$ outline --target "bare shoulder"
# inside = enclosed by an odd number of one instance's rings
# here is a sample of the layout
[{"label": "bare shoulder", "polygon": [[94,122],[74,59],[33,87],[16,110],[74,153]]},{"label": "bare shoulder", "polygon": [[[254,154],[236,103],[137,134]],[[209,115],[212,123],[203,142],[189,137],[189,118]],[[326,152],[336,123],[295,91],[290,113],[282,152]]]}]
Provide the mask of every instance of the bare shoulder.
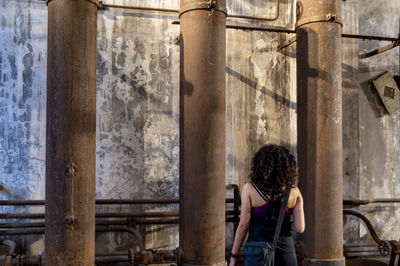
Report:
[{"label": "bare shoulder", "polygon": [[242,189],[242,194],[245,193],[249,193],[251,189],[251,185],[248,181],[247,183],[245,183]]},{"label": "bare shoulder", "polygon": [[297,186],[293,186],[291,189],[291,193],[293,193],[294,197],[297,198],[302,198],[302,196],[300,190]]},{"label": "bare shoulder", "polygon": [[291,187],[291,192],[296,193],[300,193],[300,191],[298,187],[294,185]]}]

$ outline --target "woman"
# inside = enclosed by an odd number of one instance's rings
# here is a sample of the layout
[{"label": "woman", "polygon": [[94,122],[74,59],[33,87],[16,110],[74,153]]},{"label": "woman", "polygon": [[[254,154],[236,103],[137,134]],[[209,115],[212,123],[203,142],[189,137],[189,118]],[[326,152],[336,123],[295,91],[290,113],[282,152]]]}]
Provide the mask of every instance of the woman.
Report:
[{"label": "woman", "polygon": [[[303,205],[303,200],[300,191],[295,185],[297,177],[297,165],[294,157],[287,148],[275,145],[265,145],[253,157],[252,167],[250,176],[251,182],[245,184],[242,191],[241,198],[242,204],[241,209],[240,222],[236,232],[231,254],[230,266],[236,265],[237,254],[247,233],[249,232],[248,241],[264,241],[272,243],[275,229],[282,203],[281,201],[283,194],[287,187],[291,187],[287,206],[283,223],[275,253],[275,265],[280,266],[295,266],[297,263],[293,239],[290,232],[291,230],[298,233],[302,233],[305,228]],[[253,264],[248,262],[245,257],[245,264]]]}]

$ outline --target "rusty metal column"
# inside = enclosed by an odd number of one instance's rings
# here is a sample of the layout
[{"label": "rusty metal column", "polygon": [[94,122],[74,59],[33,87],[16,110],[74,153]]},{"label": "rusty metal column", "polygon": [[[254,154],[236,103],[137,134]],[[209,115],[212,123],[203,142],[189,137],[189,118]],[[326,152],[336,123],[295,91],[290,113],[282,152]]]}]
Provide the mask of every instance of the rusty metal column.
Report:
[{"label": "rusty metal column", "polygon": [[341,19],[341,0],[298,0],[297,13],[298,18],[296,27],[297,41],[297,72],[298,132],[299,185],[304,197],[304,203],[306,223],[306,230],[303,236],[306,265],[346,265],[343,255],[342,202],[342,81],[341,72],[342,68]]},{"label": "rusty metal column", "polygon": [[95,156],[96,108],[96,71],[97,31],[97,14],[98,2],[94,0],[49,0],[48,5],[48,51],[47,74],[46,169],[46,204],[45,227],[45,247],[46,265],[94,265],[95,225]]},{"label": "rusty metal column", "polygon": [[181,261],[182,265],[225,265],[225,154],[226,140],[225,93],[226,43],[226,0],[180,0],[181,39],[180,82],[180,235]]}]

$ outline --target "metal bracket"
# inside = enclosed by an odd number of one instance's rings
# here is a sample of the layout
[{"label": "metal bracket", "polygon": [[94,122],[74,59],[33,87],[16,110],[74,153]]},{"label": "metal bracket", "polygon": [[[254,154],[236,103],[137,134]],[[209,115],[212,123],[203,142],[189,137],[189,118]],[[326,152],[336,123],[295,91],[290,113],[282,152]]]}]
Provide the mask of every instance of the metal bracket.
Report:
[{"label": "metal bracket", "polygon": [[329,13],[329,14],[314,16],[307,18],[298,20],[295,27],[296,29],[299,27],[304,26],[302,25],[318,22],[331,22],[339,24],[343,27],[343,22],[341,18],[336,14],[333,14]]},{"label": "metal bracket", "polygon": [[287,47],[295,42],[296,42],[297,38],[297,36],[294,36],[286,40],[278,46],[276,51],[278,52],[279,51]]},{"label": "metal bracket", "polygon": [[72,162],[66,166],[66,177],[69,178],[70,184],[70,203],[69,214],[65,219],[65,225],[68,229],[72,230],[73,229],[75,224],[76,224],[76,220],[74,216],[73,215],[73,184],[76,173],[77,168],[75,164]]},{"label": "metal bracket", "polygon": [[371,57],[378,54],[382,53],[398,46],[400,46],[400,33],[399,35],[399,39],[396,41],[390,44],[376,49],[366,53],[362,54],[359,55],[359,58],[366,58]]},{"label": "metal bracket", "polygon": [[227,10],[226,5],[225,5],[221,3],[223,1],[214,0],[210,0],[206,2],[194,2],[184,5],[179,11],[179,17],[183,14],[190,11],[197,10],[214,10],[219,11],[223,13],[227,16]]},{"label": "metal bracket", "polygon": [[[100,2],[97,0],[85,0],[83,1],[87,1],[93,4],[98,8],[96,9],[100,9],[104,8],[102,6],[101,0]],[[46,0],[46,5],[47,5],[53,0]]]}]

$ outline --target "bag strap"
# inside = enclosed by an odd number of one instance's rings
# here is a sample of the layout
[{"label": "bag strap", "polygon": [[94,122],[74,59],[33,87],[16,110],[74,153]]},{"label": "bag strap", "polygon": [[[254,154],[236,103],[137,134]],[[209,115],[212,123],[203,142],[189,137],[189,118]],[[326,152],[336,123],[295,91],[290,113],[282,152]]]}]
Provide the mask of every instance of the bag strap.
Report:
[{"label": "bag strap", "polygon": [[289,187],[287,188],[286,188],[279,216],[277,224],[274,235],[273,242],[271,247],[271,251],[274,252],[276,248],[278,240],[283,222],[284,217],[290,193],[290,187]]},{"label": "bag strap", "polygon": [[251,184],[262,198],[267,202],[270,200],[266,197],[266,196],[257,186],[254,182],[250,182]]}]

